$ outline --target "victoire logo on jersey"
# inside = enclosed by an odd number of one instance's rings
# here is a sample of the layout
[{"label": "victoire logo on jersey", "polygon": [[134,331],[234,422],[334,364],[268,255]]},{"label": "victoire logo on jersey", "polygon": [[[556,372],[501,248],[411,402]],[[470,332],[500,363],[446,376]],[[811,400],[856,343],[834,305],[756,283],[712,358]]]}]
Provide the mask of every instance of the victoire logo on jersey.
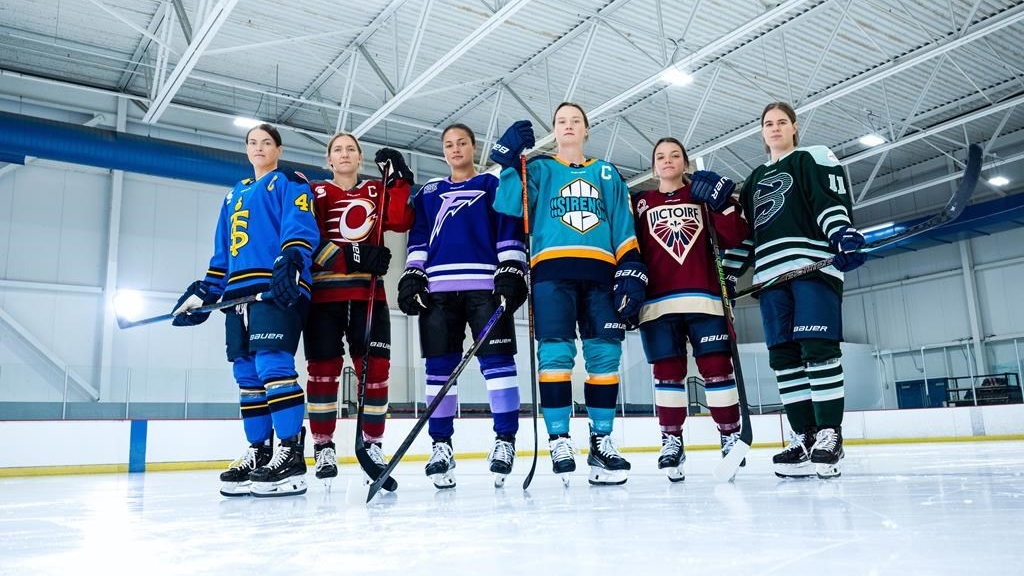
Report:
[{"label": "victoire logo on jersey", "polygon": [[559,192],[560,196],[550,199],[550,213],[552,218],[558,218],[569,227],[581,233],[585,233],[607,220],[605,207],[599,191],[595,186],[583,179],[577,179],[564,186]]},{"label": "victoire logo on jersey", "polygon": [[645,218],[652,237],[680,264],[684,262],[693,245],[693,241],[704,228],[699,206],[691,204],[675,204],[660,206],[648,209]]},{"label": "victoire logo on jersey", "polygon": [[754,213],[754,228],[759,229],[769,224],[783,209],[786,197],[793,184],[793,177],[784,171],[767,177],[758,182],[757,187],[753,195]]}]

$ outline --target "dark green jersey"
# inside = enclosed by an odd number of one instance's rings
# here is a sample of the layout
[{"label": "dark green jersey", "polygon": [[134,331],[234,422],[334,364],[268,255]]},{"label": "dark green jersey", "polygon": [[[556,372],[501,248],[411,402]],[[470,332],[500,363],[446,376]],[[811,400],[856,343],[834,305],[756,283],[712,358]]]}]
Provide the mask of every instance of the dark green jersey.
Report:
[{"label": "dark green jersey", "polygon": [[[828,239],[842,227],[851,225],[852,202],[844,172],[835,155],[826,146],[813,146],[794,150],[776,161],[758,166],[742,185],[740,201],[752,230],[752,236],[741,248],[729,252],[726,265],[735,271],[749,264],[752,250],[754,269],[753,283],[764,282],[787,272],[801,268],[835,254]],[[840,291],[844,274],[830,266],[817,273]]]}]

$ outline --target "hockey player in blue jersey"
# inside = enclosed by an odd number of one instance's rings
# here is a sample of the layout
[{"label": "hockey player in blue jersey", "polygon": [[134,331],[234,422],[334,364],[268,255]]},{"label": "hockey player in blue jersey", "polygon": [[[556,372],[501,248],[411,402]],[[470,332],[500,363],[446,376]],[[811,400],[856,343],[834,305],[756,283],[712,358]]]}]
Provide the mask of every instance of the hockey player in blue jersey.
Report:
[{"label": "hockey player in blue jersey", "polygon": [[[635,324],[644,300],[646,269],[640,259],[627,186],[615,167],[606,161],[585,157],[583,149],[590,124],[581,106],[566,102],[556,107],[553,122],[557,154],[536,156],[526,166],[531,239],[530,256],[540,389],[540,403],[548,433],[553,470],[566,482],[575,468],[575,450],[568,431],[572,407],[572,381],[578,327],[587,374],[584,397],[590,422],[589,481],[593,484],[623,484],[631,465],[621,456],[611,437],[619,386],[618,373],[627,322]],[[503,167],[495,207],[499,212],[523,217],[523,188],[520,171],[520,155],[535,142],[531,123],[521,120],[511,125],[493,147],[490,158]]]},{"label": "hockey player in blue jersey", "polygon": [[[298,382],[294,358],[310,298],[311,275],[309,270],[312,250],[320,238],[312,210],[313,201],[309,185],[301,175],[277,168],[283,145],[278,130],[264,123],[247,132],[246,141],[247,154],[255,175],[239,182],[224,200],[217,223],[213,253],[205,277],[190,284],[173,309],[175,327],[201,324],[211,314],[188,311],[219,300],[268,293],[272,301],[257,301],[226,310],[226,348],[240,392],[242,423],[250,447],[220,476],[224,496],[279,496],[306,493],[303,420],[305,409],[304,393]],[[281,442],[274,453],[272,437],[275,430]]]},{"label": "hockey player in blue jersey", "polygon": [[[467,126],[453,123],[442,132],[443,151],[452,175],[427,182],[414,199],[415,221],[409,236],[407,268],[398,285],[398,307],[407,314],[419,316],[421,351],[426,363],[426,401],[429,405],[461,360],[467,323],[474,335],[480,332],[498,307],[499,299],[504,298],[507,307],[476,354],[486,383],[496,439],[488,460],[497,486],[502,486],[513,466],[520,400],[514,355],[517,351],[512,313],[526,301],[525,254],[521,221],[496,212],[492,207],[499,181],[492,174],[478,174],[474,166],[475,136]],[[433,442],[432,455],[424,470],[438,489],[455,487],[452,441],[458,386],[452,386],[429,420],[428,430]]]}]

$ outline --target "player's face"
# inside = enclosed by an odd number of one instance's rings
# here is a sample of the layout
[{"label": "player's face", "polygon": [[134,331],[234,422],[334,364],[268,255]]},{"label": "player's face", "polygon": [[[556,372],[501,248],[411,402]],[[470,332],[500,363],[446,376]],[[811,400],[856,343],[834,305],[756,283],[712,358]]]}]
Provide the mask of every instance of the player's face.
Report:
[{"label": "player's face", "polygon": [[656,147],[654,154],[654,168],[659,178],[664,181],[671,181],[681,178],[682,174],[687,170],[688,166],[682,151],[679,146],[671,142],[663,142]]},{"label": "player's face", "polygon": [[248,134],[246,147],[248,159],[257,172],[268,172],[277,168],[278,162],[282,152],[282,148],[278,146],[269,133],[260,129],[255,129]]},{"label": "player's face", "polygon": [[328,153],[328,163],[335,174],[346,175],[350,175],[357,174],[363,161],[363,157],[356,142],[350,136],[340,136],[334,140]]},{"label": "player's face", "polygon": [[585,140],[587,135],[587,130],[585,120],[582,112],[574,106],[564,106],[556,112],[554,126],[556,143],[560,146],[567,145],[572,145],[581,146]]},{"label": "player's face", "polygon": [[775,156],[790,151],[795,147],[794,138],[797,131],[796,125],[783,110],[776,108],[768,111],[762,121],[762,133],[765,143]]},{"label": "player's face", "polygon": [[468,134],[463,130],[454,128],[447,131],[443,139],[443,151],[445,159],[449,166],[453,169],[463,169],[473,164],[475,155],[475,148]]}]

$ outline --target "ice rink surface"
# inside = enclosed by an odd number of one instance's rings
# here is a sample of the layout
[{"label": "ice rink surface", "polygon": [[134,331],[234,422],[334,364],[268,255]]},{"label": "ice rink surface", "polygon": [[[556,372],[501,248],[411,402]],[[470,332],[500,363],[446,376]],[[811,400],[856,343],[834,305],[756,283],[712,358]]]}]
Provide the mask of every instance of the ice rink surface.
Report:
[{"label": "ice rink surface", "polygon": [[505,488],[495,489],[483,459],[458,461],[455,490],[437,491],[422,473],[423,462],[403,462],[395,473],[401,487],[365,506],[358,497],[365,494],[357,468],[345,465],[329,492],[309,471],[309,492],[304,496],[267,499],[220,497],[216,471],[42,477],[0,479],[0,575],[66,574],[70,571],[111,574],[306,574],[429,574],[439,576],[513,574],[531,576],[557,574],[649,576],[710,574],[765,575],[1024,575],[1024,442],[976,442],[936,444],[849,446],[841,479],[781,480],[769,469],[773,449],[754,449],[733,483],[716,483],[710,475],[718,454],[693,450],[688,456],[686,481],[671,485],[656,468],[656,453],[626,453],[634,468],[626,486],[593,488],[586,481],[585,456],[577,456],[579,468],[568,489],[551,473],[549,458],[541,456],[536,477],[527,493],[520,488],[531,459],[521,454]]}]

